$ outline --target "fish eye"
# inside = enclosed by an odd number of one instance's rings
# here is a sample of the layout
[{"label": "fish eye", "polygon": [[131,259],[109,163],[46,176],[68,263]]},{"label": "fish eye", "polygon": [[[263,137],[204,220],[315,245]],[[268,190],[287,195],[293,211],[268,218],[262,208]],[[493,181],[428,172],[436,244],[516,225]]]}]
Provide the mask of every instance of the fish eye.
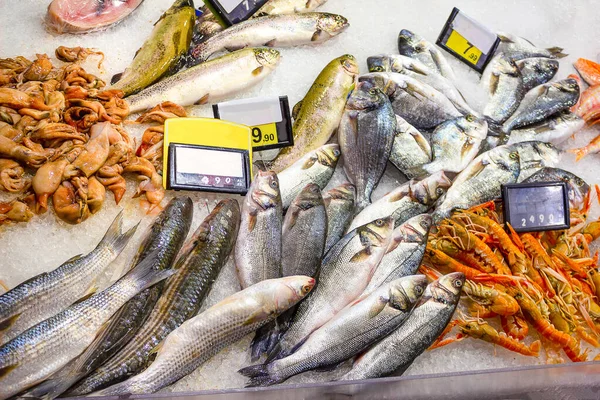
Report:
[{"label": "fish eye", "polygon": [[274,180],[272,182],[271,180],[270,186],[271,188],[276,189],[279,187],[278,182]]},{"label": "fish eye", "polygon": [[301,290],[302,294],[304,294],[308,293],[311,289],[312,288],[308,285],[304,285]]},{"label": "fish eye", "polygon": [[416,286],[415,289],[414,288],[416,294],[419,295],[423,292],[423,287],[421,286]]},{"label": "fish eye", "polygon": [[372,72],[383,72],[383,67],[381,66],[376,66],[372,67]]},{"label": "fish eye", "polygon": [[467,114],[466,119],[469,122],[473,122],[475,119],[476,118],[472,115],[468,115]]},{"label": "fish eye", "polygon": [[513,160],[514,160],[518,159],[518,155],[517,152],[512,152],[509,154],[509,158]]},{"label": "fish eye", "polygon": [[340,16],[338,14],[335,18],[336,21],[341,21],[344,19]]},{"label": "fish eye", "polygon": [[461,280],[457,279],[453,281],[453,286],[456,288],[461,288],[463,284],[463,282]]},{"label": "fish eye", "polygon": [[545,146],[549,148],[552,148],[553,147],[551,143],[544,143]]},{"label": "fish eye", "polygon": [[343,66],[346,68],[352,68],[352,64],[349,60],[345,60],[343,63]]},{"label": "fish eye", "polygon": [[376,96],[377,92],[376,88],[371,88],[368,92],[369,94],[374,96],[375,94]]},{"label": "fish eye", "polygon": [[378,227],[381,227],[385,225],[385,224],[384,220],[380,219],[378,219],[375,221],[375,225]]},{"label": "fish eye", "polygon": [[443,194],[444,192],[444,191],[441,187],[437,187],[439,188],[436,188],[436,194],[439,196]]},{"label": "fish eye", "polygon": [[424,51],[424,47],[422,45],[419,45],[415,46],[415,51],[419,52],[423,52]]}]

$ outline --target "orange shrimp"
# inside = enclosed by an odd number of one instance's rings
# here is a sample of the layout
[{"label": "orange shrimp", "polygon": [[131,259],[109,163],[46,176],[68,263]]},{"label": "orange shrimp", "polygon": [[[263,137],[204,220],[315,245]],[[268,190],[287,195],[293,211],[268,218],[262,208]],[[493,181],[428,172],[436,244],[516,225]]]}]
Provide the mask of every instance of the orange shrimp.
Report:
[{"label": "orange shrimp", "polygon": [[501,325],[506,334],[515,339],[521,340],[525,338],[528,333],[529,329],[527,323],[522,315],[516,314],[509,316],[500,316]]},{"label": "orange shrimp", "polygon": [[438,267],[443,267],[448,269],[454,272],[462,272],[468,279],[472,279],[478,276],[483,275],[487,275],[480,271],[469,267],[462,264],[447,255],[443,252],[432,247],[428,243],[425,254],[428,260],[433,264]]},{"label": "orange shrimp", "polygon": [[600,347],[600,344],[596,338],[595,338],[591,335],[581,326],[576,326],[576,331],[582,339],[591,345],[595,347]]},{"label": "orange shrimp", "polygon": [[471,300],[469,303],[468,308],[469,314],[473,317],[484,319],[492,318],[498,315],[490,310],[488,307],[481,304],[475,301]]},{"label": "orange shrimp", "polygon": [[[594,154],[600,152],[600,135],[599,135],[585,146],[580,148],[570,149],[569,148],[568,152],[576,154],[576,161],[578,161],[584,157],[589,154]],[[600,105],[597,110],[590,114],[583,116],[588,122],[588,118],[593,121],[592,124],[597,123],[600,119]]]},{"label": "orange shrimp", "polygon": [[519,310],[519,306],[517,302],[514,298],[498,288],[476,283],[470,280],[466,280],[463,289],[464,291],[472,300],[485,306],[491,311],[500,315],[507,316],[516,314]]}]

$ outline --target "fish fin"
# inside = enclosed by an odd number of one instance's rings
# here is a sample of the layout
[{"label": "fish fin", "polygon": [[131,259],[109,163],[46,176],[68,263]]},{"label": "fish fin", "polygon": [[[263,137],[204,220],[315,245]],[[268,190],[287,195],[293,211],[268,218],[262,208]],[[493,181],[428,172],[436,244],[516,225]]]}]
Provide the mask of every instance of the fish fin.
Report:
[{"label": "fish fin", "polygon": [[263,160],[254,160],[253,163],[254,168],[263,172],[268,171],[269,169],[267,163]]},{"label": "fish fin", "polygon": [[268,371],[268,364],[256,364],[258,365],[253,365],[243,368],[242,368],[237,372],[244,376],[252,378],[262,376],[268,376],[269,372]]},{"label": "fish fin", "polygon": [[349,124],[355,134],[355,137],[358,137],[358,111],[352,111],[348,112],[347,116],[349,119]]},{"label": "fish fin", "polygon": [[325,372],[329,372],[334,370],[343,364],[344,364],[345,360],[343,361],[338,363],[321,366],[318,367],[313,369],[313,371],[322,373]]},{"label": "fish fin", "polygon": [[246,45],[239,45],[235,46],[226,46],[225,49],[230,52],[232,52],[243,49],[247,47]]},{"label": "fish fin", "polygon": [[499,80],[499,76],[495,75],[497,74],[492,73],[490,77],[490,86],[489,91],[490,95],[494,95],[496,92],[498,88]]},{"label": "fish fin", "polygon": [[63,263],[63,264],[73,262],[81,258],[82,256],[82,254],[77,254],[79,255],[76,255],[70,258]]},{"label": "fish fin", "polygon": [[513,40],[509,38],[502,34],[499,34],[497,35],[501,42],[508,43],[513,43]]},{"label": "fish fin", "polygon": [[146,367],[148,367],[156,358],[163,346],[164,342],[164,340],[158,344],[153,348],[150,351],[146,360]]},{"label": "fish fin", "polygon": [[259,359],[261,355],[267,352],[269,345],[270,340],[273,330],[277,330],[277,327],[274,321],[263,326],[257,330],[253,339],[250,346],[251,350],[251,361],[255,362]]},{"label": "fish fin", "polygon": [[249,214],[248,232],[252,232],[253,231],[257,221],[257,212],[255,211],[251,211]]},{"label": "fish fin", "polygon": [[318,159],[317,157],[311,157],[302,165],[302,169],[305,170],[309,168],[315,164]]},{"label": "fish fin", "polygon": [[568,54],[564,53],[563,52],[564,49],[560,47],[549,47],[551,48],[546,48],[552,55],[559,59],[564,58],[568,56]]},{"label": "fish fin", "polygon": [[269,47],[275,47],[277,42],[276,43],[276,39],[274,39],[267,41],[264,45],[264,46]]},{"label": "fish fin", "polygon": [[113,247],[116,254],[120,254],[136,231],[137,227],[139,223],[135,225],[125,233],[121,233],[122,227],[123,210],[121,210],[114,220],[110,226],[102,239],[96,248]]},{"label": "fish fin", "polygon": [[[300,210],[297,208],[295,208],[290,214],[290,218],[287,225],[288,227],[288,229],[293,227],[297,221],[299,214]],[[287,213],[286,216],[287,218]]]},{"label": "fish fin", "polygon": [[419,90],[415,85],[408,83],[405,89],[406,93],[418,100],[422,100],[422,98],[426,97],[426,94]]},{"label": "fish fin", "polygon": [[5,367],[0,368],[0,380],[1,380],[5,377],[13,370],[19,365],[17,364],[12,364]]},{"label": "fish fin", "polygon": [[380,296],[378,301],[373,305],[369,311],[368,316],[369,318],[373,318],[380,314],[382,310],[384,310],[389,301],[390,300]]},{"label": "fish fin", "polygon": [[12,326],[14,325],[14,324],[21,315],[21,313],[12,316],[0,322],[0,332],[4,331],[8,329]]},{"label": "fish fin", "polygon": [[156,259],[160,249],[156,249],[149,254],[131,270],[124,276],[120,279],[131,281],[135,287],[136,287],[141,291],[169,277],[177,272],[177,270],[170,269],[164,270],[155,270]]},{"label": "fish fin", "polygon": [[355,254],[349,261],[350,262],[361,262],[367,259],[371,254],[370,248],[368,247],[367,247]]},{"label": "fish fin", "polygon": [[255,311],[244,321],[242,325],[245,326],[251,325],[257,322],[259,322],[265,319],[266,312],[265,314],[265,312],[262,308]]},{"label": "fish fin", "polygon": [[316,29],[311,38],[311,41],[317,41],[319,40],[323,33],[324,32],[320,29]]},{"label": "fish fin", "polygon": [[119,81],[122,77],[123,73],[122,72],[120,73],[114,74],[111,78],[110,84],[113,85]]},{"label": "fish fin", "polygon": [[303,99],[294,105],[294,106],[292,110],[292,118],[295,120],[297,117],[299,113],[303,103]]},{"label": "fish fin", "polygon": [[94,285],[92,285],[84,295],[80,298],[75,301],[72,305],[78,304],[88,299],[94,295],[95,294],[96,294],[98,288]]},{"label": "fish fin", "polygon": [[396,202],[409,195],[410,195],[410,187],[407,185],[403,190],[399,191],[392,196],[390,196],[389,201],[392,202]]},{"label": "fish fin", "polygon": [[261,74],[264,68],[263,66],[260,66],[258,67],[252,71],[252,75],[257,76]]},{"label": "fish fin", "polygon": [[200,105],[207,104],[208,102],[209,94],[207,93],[194,103],[196,105]]}]

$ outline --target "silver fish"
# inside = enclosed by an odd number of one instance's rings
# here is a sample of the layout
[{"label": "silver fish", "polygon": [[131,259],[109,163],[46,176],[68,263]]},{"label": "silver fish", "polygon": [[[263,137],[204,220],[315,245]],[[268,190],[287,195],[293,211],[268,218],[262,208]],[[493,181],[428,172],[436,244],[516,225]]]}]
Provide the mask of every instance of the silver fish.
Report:
[{"label": "silver fish", "polygon": [[559,60],[542,57],[533,57],[520,60],[515,62],[521,73],[524,88],[527,92],[537,86],[538,86],[548,82],[554,77],[558,70],[559,66]]},{"label": "silver fish", "polygon": [[79,255],[73,257],[52,271],[38,275],[23,282],[0,297],[0,345],[6,343],[33,326],[65,309],[88,293],[95,290],[95,281],[111,262],[116,259],[136,231],[137,225],[122,234],[122,210],[114,220],[97,247],[85,256]]},{"label": "silver fish", "polygon": [[390,72],[385,72],[381,73],[370,73],[359,77],[359,82],[368,82],[372,85],[378,87],[387,94],[391,101],[394,112],[418,129],[428,129],[436,127],[442,122],[462,116],[461,114],[447,97],[427,84],[406,75]]},{"label": "silver fish", "polygon": [[338,130],[338,137],[343,158],[345,175],[356,186],[356,208],[358,212],[371,203],[371,194],[376,187],[384,172],[390,155],[396,129],[396,118],[390,102],[386,95],[377,87],[366,88],[364,83],[360,83],[348,100]]},{"label": "silver fish", "polygon": [[426,212],[434,205],[437,200],[445,194],[452,184],[446,175],[442,172],[438,172],[420,181],[411,180],[403,184],[366,208],[354,218],[348,229],[350,231],[366,223],[375,219],[390,216],[394,218],[394,227],[397,227],[416,215],[422,214]]},{"label": "silver fish", "polygon": [[494,148],[479,155],[457,176],[445,196],[439,199],[433,216],[436,223],[448,217],[455,209],[467,209],[471,207],[501,197],[501,184],[515,183],[520,174],[519,152],[505,145]]},{"label": "silver fish", "polygon": [[455,272],[444,276],[427,286],[424,293],[406,322],[388,336],[364,353],[354,364],[351,370],[339,380],[356,380],[381,377],[393,374],[401,374],[411,365],[413,361],[431,345],[443,331],[452,317],[457,306],[465,279],[464,274]]},{"label": "silver fish", "polygon": [[527,141],[509,145],[508,148],[519,153],[519,158],[520,170],[517,182],[521,182],[546,166],[551,167],[555,167],[558,163],[560,155],[560,151],[556,147],[549,143],[536,141]]},{"label": "silver fish", "polygon": [[484,109],[483,114],[489,121],[497,124],[501,124],[513,114],[518,107],[526,92],[520,70],[510,59],[505,58],[503,53],[493,58],[485,72],[491,71],[485,76],[481,80],[487,84],[489,95],[489,99]]},{"label": "silver fish", "polygon": [[324,251],[324,255],[329,251],[331,247],[341,239],[352,220],[355,200],[355,186],[349,183],[345,183],[326,192],[323,198],[326,209],[328,225],[327,226],[327,235]]},{"label": "silver fish", "polygon": [[301,13],[308,12],[319,7],[324,4],[327,0],[269,0],[266,4],[259,9],[252,17],[253,18],[268,15],[275,15]]},{"label": "silver fish", "polygon": [[483,140],[487,137],[488,129],[488,123],[483,119],[468,115],[467,116],[444,122],[435,129],[431,137],[431,144],[433,156],[433,160],[431,163],[421,166],[429,175],[439,171],[458,172],[462,171],[475,157],[479,152]]},{"label": "silver fish", "polygon": [[326,144],[306,154],[300,159],[282,171],[277,175],[279,180],[282,204],[284,209],[288,208],[294,199],[307,184],[314,183],[318,185],[321,190],[327,185],[335,170],[340,154],[340,149],[338,144]]},{"label": "silver fish", "polygon": [[539,48],[534,45],[529,41],[523,38],[507,33],[499,32],[498,35],[501,41],[501,45],[499,51],[504,53],[514,61],[521,60],[527,58],[539,57],[554,58],[562,58],[567,56],[566,54],[562,53],[563,49],[559,47],[553,47],[545,49]]},{"label": "silver fish", "polygon": [[506,120],[502,126],[502,131],[506,134],[514,129],[539,122],[554,114],[567,110],[575,104],[579,98],[580,92],[579,86],[576,79],[568,78],[560,81],[548,83],[537,87],[529,91],[524,97],[519,106],[512,116]]},{"label": "silver fish", "polygon": [[511,131],[507,144],[511,144],[526,141],[534,141],[549,142],[556,145],[562,143],[585,126],[585,121],[576,114],[566,111],[543,121],[523,128]]},{"label": "silver fish", "polygon": [[389,245],[391,237],[393,222],[392,217],[378,219],[366,225],[359,227],[343,237],[327,254],[323,260],[320,271],[318,284],[312,295],[300,304],[293,320],[292,325],[269,355],[268,360],[285,357],[290,354],[313,332],[332,318],[348,304],[359,296],[367,285],[372,275]]},{"label": "silver fish", "polygon": [[263,325],[304,298],[312,289],[315,283],[313,278],[302,276],[293,276],[276,279],[271,279],[260,282],[226,298],[197,316],[187,321],[169,334],[158,349],[156,358],[146,370],[126,381],[110,387],[95,394],[104,396],[133,393],[151,393],[171,384],[189,374],[226,346],[236,342]]},{"label": "silver fish", "polygon": [[330,367],[346,360],[366,349],[369,345],[386,336],[405,321],[427,285],[427,279],[422,275],[416,275],[395,280],[384,285],[371,295],[362,296],[337,314],[333,319],[311,334],[298,351],[288,357],[266,364],[252,366],[241,369],[240,373],[251,378],[247,387],[271,385],[282,382],[292,376],[312,369]]},{"label": "silver fish", "polygon": [[121,306],[142,290],[173,274],[173,270],[163,270],[157,271],[153,269],[156,251],[107,289],[87,299],[73,305],[52,317],[39,323],[7,343],[0,348],[0,399],[5,399],[47,378],[85,350],[92,342],[102,327]]},{"label": "silver fish", "polygon": [[445,77],[453,81],[457,80],[449,63],[439,49],[433,44],[416,34],[406,29],[400,31],[398,38],[398,45],[399,53],[402,55],[417,59],[429,67],[437,70]]},{"label": "silver fish", "polygon": [[282,247],[281,232],[283,215],[281,203],[280,187],[277,175],[271,171],[259,171],[252,184],[244,200],[241,211],[241,222],[237,239],[234,250],[237,275],[242,289],[246,288],[263,280],[281,277],[281,255]]},{"label": "silver fish", "polygon": [[571,208],[580,209],[586,205],[585,204],[590,192],[590,187],[583,179],[568,171],[559,168],[545,167],[523,181],[524,183],[537,182],[549,182],[562,181],[567,184],[569,191],[569,197]]},{"label": "silver fish", "polygon": [[432,150],[429,143],[422,133],[411,125],[401,117],[396,116],[396,131],[389,160],[393,165],[409,179],[422,178],[426,176],[427,172],[421,167],[430,162],[432,158]]}]

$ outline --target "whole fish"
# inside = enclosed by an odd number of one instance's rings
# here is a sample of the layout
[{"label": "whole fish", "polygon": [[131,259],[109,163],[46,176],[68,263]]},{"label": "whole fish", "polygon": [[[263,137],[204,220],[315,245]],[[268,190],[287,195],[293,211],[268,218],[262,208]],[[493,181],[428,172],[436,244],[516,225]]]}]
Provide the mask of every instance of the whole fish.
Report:
[{"label": "whole fish", "polygon": [[367,83],[358,85],[348,100],[339,126],[338,137],[344,163],[344,171],[347,177],[356,186],[356,208],[358,212],[371,203],[371,194],[376,187],[384,172],[390,155],[396,129],[396,118],[390,102],[386,95],[377,87],[366,88]]},{"label": "whole fish", "polygon": [[[128,343],[145,322],[161,294],[163,287],[162,282],[139,293],[125,304],[111,319],[110,323],[86,350],[73,362],[29,393],[34,397],[52,399],[58,396],[79,380],[96,369]],[[134,259],[131,263],[133,267],[154,252],[154,269],[161,270],[171,267],[189,231],[193,216],[193,203],[189,197],[177,197],[172,199],[151,226]]]},{"label": "whole fish", "polygon": [[515,63],[520,70],[523,81],[524,89],[528,91],[539,85],[549,82],[557,73],[559,66],[559,61],[555,59],[540,57],[533,57],[517,61]]},{"label": "whole fish", "polygon": [[568,171],[558,168],[544,167],[523,181],[524,183],[543,182],[551,182],[562,181],[567,184],[569,192],[569,199],[571,208],[580,209],[586,205],[585,204],[590,192],[590,187],[583,179]]},{"label": "whole fish", "polygon": [[593,86],[600,85],[600,64],[584,58],[579,58],[573,65],[579,74],[588,85]]},{"label": "whole fish", "polygon": [[580,117],[570,111],[566,111],[538,123],[519,129],[512,130],[508,139],[507,144],[511,144],[526,141],[534,141],[549,142],[556,145],[562,143],[585,126],[585,121]]},{"label": "whole fish", "polygon": [[171,384],[189,374],[226,346],[236,342],[263,325],[304,298],[312,289],[315,283],[313,278],[302,276],[293,276],[276,279],[265,280],[232,295],[219,302],[194,318],[187,321],[168,335],[157,351],[156,358],[144,372],[126,381],[98,392],[97,395],[112,395],[132,393],[151,393]]},{"label": "whole fish", "polygon": [[278,65],[280,58],[280,53],[274,49],[262,48],[251,48],[237,51],[180,72],[150,86],[138,93],[126,98],[131,113],[143,111],[165,101],[170,101],[183,106],[188,106],[196,103],[203,104],[209,102],[213,102],[254,85],[266,77]]},{"label": "whole fish", "polygon": [[423,258],[427,242],[428,236],[432,223],[432,217],[428,214],[421,214],[407,220],[406,222],[394,229],[391,241],[386,252],[371,279],[368,285],[363,292],[362,296],[369,295],[383,285],[400,278],[407,276],[416,274]]},{"label": "whole fish", "polygon": [[326,192],[323,198],[326,209],[327,217],[327,234],[325,246],[323,254],[326,254],[334,244],[338,242],[343,236],[352,220],[353,216],[355,199],[355,187],[349,183],[345,183]]},{"label": "whole fish", "polygon": [[483,112],[484,117],[494,124],[501,124],[515,112],[527,91],[524,87],[524,83],[519,69],[513,61],[501,54],[493,58],[485,72],[492,71],[486,76],[482,77],[482,81],[487,85],[489,97]]},{"label": "whole fish", "polygon": [[429,143],[422,133],[411,125],[401,117],[396,116],[397,125],[395,136],[390,155],[389,161],[405,175],[409,179],[426,177],[427,173],[422,166],[432,161],[432,150]]},{"label": "whole fish", "polygon": [[553,47],[545,49],[539,48],[534,45],[529,41],[523,38],[511,34],[499,32],[498,35],[501,41],[501,45],[499,51],[505,54],[514,61],[521,60],[527,58],[539,57],[554,58],[562,58],[567,56],[567,54],[562,53],[563,49],[559,47]]},{"label": "whole fish", "polygon": [[284,357],[295,351],[310,334],[330,320],[341,310],[360,295],[366,286],[390,243],[393,221],[391,217],[378,219],[356,229],[344,236],[327,254],[322,262],[317,285],[312,295],[306,299],[300,304],[290,327],[285,333],[277,345],[269,354],[268,361]]},{"label": "whole fish", "polygon": [[266,172],[260,171],[254,179],[242,205],[239,235],[234,252],[237,275],[242,289],[264,280],[281,277],[281,260],[282,242],[281,235],[283,214],[281,204],[280,185],[277,175],[271,171]]},{"label": "whole fish", "polygon": [[356,60],[352,55],[344,55],[333,60],[324,68],[314,82],[304,98],[293,108],[294,122],[293,126],[294,146],[282,149],[270,167],[273,171],[280,172],[301,158],[307,153],[327,143],[334,131],[338,128],[347,98],[354,86],[356,78],[359,72]]},{"label": "whole fish", "polygon": [[369,82],[370,85],[378,87],[387,94],[392,103],[394,112],[418,129],[427,129],[434,128],[443,122],[452,119],[462,116],[461,114],[447,97],[427,84],[403,74],[388,72],[382,73],[370,73],[359,77],[359,82]]},{"label": "whole fish", "polygon": [[269,15],[278,15],[300,13],[308,12],[317,8],[324,4],[328,0],[269,0],[266,4],[259,9],[252,17],[253,18]]},{"label": "whole fish", "polygon": [[441,75],[453,81],[456,80],[454,73],[449,63],[439,49],[433,44],[416,34],[406,29],[400,31],[398,38],[398,48],[401,55],[407,56],[418,60],[430,68],[439,71]]},{"label": "whole fish", "polygon": [[511,117],[506,120],[502,126],[502,131],[507,134],[514,129],[542,121],[552,115],[563,111],[567,111],[571,106],[575,105],[580,96],[579,86],[575,79],[568,78],[560,81],[553,82],[538,86],[526,93],[518,108]]},{"label": "whole fish", "polygon": [[96,291],[95,281],[111,262],[115,260],[125,247],[135,232],[137,225],[122,234],[122,210],[116,217],[95,249],[85,256],[79,255],[73,257],[54,270],[32,277],[0,296],[0,345],[8,342],[26,330],[65,309],[87,294]]},{"label": "whole fish", "polygon": [[500,197],[502,184],[515,183],[520,174],[519,152],[505,145],[494,148],[479,155],[457,176],[445,195],[439,199],[433,216],[436,223],[448,217],[455,209],[466,209]]},{"label": "whole fish", "polygon": [[271,385],[282,382],[290,377],[309,370],[334,366],[356,355],[378,340],[386,336],[404,323],[416,303],[422,295],[427,284],[427,279],[422,274],[398,279],[384,285],[370,295],[362,296],[337,314],[334,318],[312,333],[298,351],[288,357],[266,364],[257,365],[244,368],[238,372],[251,378],[247,387]]},{"label": "whole fish", "polygon": [[351,370],[339,380],[356,380],[381,377],[393,374],[401,374],[411,365],[413,361],[429,347],[445,329],[456,309],[465,280],[465,276],[461,273],[454,272],[444,276],[428,285],[424,293],[406,322],[384,339],[372,347],[355,362]]},{"label": "whole fish", "polygon": [[147,366],[154,348],[172,331],[196,314],[226,261],[236,239],[240,217],[239,207],[236,200],[226,199],[218,203],[213,210],[204,220],[184,247],[173,269],[177,272],[167,280],[162,294],[143,326],[125,346],[104,364],[69,390],[68,396],[81,396],[124,380],[138,373]]},{"label": "whole fish", "polygon": [[176,0],[172,6],[165,12],[155,24],[152,32],[149,37],[138,51],[129,67],[121,74],[120,78],[110,89],[123,91],[125,96],[136,93],[167,75],[171,75],[180,68],[190,46],[195,18],[194,6],[192,0]]},{"label": "whole fish", "polygon": [[519,153],[519,158],[520,170],[517,182],[521,182],[529,177],[544,167],[555,167],[558,163],[560,155],[560,151],[556,147],[549,143],[536,141],[527,141],[508,145],[508,148]]},{"label": "whole fish", "polygon": [[368,57],[367,61],[369,72],[394,72],[403,74],[411,77],[429,85],[443,94],[452,102],[459,111],[465,114],[477,115],[476,111],[471,108],[466,102],[462,95],[450,80],[439,73],[439,71],[432,69],[417,59],[401,55],[391,54],[380,55]]},{"label": "whole fish", "polygon": [[350,225],[348,232],[355,228],[375,219],[390,216],[394,218],[394,227],[397,227],[413,217],[427,212],[435,203],[438,199],[444,195],[452,183],[443,172],[439,172],[419,181],[412,180],[403,184],[389,193],[360,212],[354,219]]},{"label": "whole fish", "polygon": [[321,190],[327,185],[333,174],[340,156],[339,144],[328,144],[309,152],[293,164],[277,174],[279,180],[282,204],[284,209],[288,208],[293,200],[307,184],[312,183],[317,184]]},{"label": "whole fish", "polygon": [[477,118],[468,114],[467,116],[444,122],[435,129],[431,137],[431,144],[433,156],[433,162],[421,166],[427,173],[432,174],[439,171],[460,172],[473,160],[478,153],[482,143],[487,136],[488,130],[488,123],[482,118]]},{"label": "whole fish", "polygon": [[349,25],[348,21],[340,15],[325,13],[303,13],[305,14],[271,15],[250,19],[236,24],[216,34],[191,48],[189,53],[191,58],[187,65],[194,65],[204,62],[212,55],[226,49],[230,51],[250,47],[262,46],[271,47],[286,47],[322,43],[344,31]]},{"label": "whole fish", "polygon": [[64,310],[32,327],[0,347],[0,399],[4,400],[13,395],[18,393],[47,378],[85,350],[112,315],[126,302],[142,290],[171,275],[174,271],[168,270],[155,271],[154,267],[153,253],[127,274],[105,290]]}]

